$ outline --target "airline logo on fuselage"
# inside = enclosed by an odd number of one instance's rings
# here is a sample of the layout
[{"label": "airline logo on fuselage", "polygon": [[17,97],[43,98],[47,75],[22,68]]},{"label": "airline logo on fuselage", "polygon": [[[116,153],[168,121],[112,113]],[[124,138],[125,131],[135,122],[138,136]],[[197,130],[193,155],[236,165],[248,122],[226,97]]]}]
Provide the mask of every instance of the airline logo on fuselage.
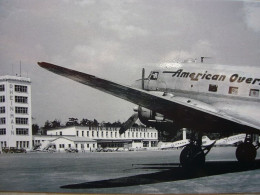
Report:
[{"label": "airline logo on fuselage", "polygon": [[[172,75],[172,77],[189,78],[193,81],[197,81],[205,79],[207,80],[224,81],[226,80],[227,76],[225,75],[208,73],[208,71],[206,71],[203,73],[187,72],[182,69],[178,69],[177,71],[163,71],[163,73],[171,73]],[[260,85],[260,79],[258,78],[245,77],[235,73],[236,74],[233,74],[228,78],[231,83],[237,82],[237,83],[256,84]]]}]

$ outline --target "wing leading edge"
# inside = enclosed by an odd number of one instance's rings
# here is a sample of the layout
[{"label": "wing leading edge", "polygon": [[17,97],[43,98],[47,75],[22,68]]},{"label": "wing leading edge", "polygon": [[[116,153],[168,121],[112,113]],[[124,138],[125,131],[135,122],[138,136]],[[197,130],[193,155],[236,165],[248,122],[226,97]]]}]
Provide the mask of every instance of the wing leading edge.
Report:
[{"label": "wing leading edge", "polygon": [[162,96],[143,90],[120,84],[91,75],[66,68],[62,67],[52,64],[44,62],[38,62],[39,66],[52,72],[62,76],[66,77],[83,84],[125,100],[152,110],[161,114],[165,115],[165,117],[173,119],[176,124],[181,127],[192,128],[203,131],[211,131],[218,132],[222,131],[245,132],[259,133],[260,126],[258,126],[225,114],[213,109],[204,109],[200,107],[179,100],[178,98],[172,97],[171,98]]}]

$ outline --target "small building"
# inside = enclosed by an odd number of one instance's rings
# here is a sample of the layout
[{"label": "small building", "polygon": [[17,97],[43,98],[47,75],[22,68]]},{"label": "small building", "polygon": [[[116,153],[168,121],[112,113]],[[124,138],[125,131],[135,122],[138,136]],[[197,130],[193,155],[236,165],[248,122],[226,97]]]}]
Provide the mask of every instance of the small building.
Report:
[{"label": "small building", "polygon": [[46,136],[40,136],[38,135],[33,137],[33,144],[35,145],[40,144],[45,141],[49,141],[55,144],[56,150],[61,151],[66,150],[64,149],[74,148],[80,151],[92,151],[98,148],[115,148],[113,149],[122,148],[131,148],[136,149],[157,147],[158,141],[158,134],[157,130],[153,128],[139,127],[129,129],[124,133],[120,135],[119,132],[120,127],[104,127],[72,126],[74,127],[57,128],[59,129],[48,130]]}]

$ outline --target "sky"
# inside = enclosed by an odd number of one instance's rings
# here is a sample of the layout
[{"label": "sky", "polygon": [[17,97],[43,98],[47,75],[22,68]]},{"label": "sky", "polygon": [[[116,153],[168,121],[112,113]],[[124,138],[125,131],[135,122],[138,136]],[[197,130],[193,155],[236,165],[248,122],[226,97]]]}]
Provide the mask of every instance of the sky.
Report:
[{"label": "sky", "polygon": [[124,123],[133,113],[133,104],[46,71],[37,65],[37,61],[45,61],[98,76],[109,80],[129,85],[141,77],[141,69],[146,68],[146,77],[153,68],[165,62],[171,62],[177,59],[196,58],[203,56],[211,56],[210,63],[232,64],[238,66],[260,66],[260,1],[194,0],[77,0],[61,0],[57,1],[49,0],[42,1],[28,0],[0,0],[0,75],[12,75],[19,74],[21,60],[22,68],[22,76],[31,78],[32,84],[32,109],[33,123],[43,125],[46,120],[52,121],[56,119],[65,124],[69,117],[94,119],[100,121],[113,122],[119,120]]}]

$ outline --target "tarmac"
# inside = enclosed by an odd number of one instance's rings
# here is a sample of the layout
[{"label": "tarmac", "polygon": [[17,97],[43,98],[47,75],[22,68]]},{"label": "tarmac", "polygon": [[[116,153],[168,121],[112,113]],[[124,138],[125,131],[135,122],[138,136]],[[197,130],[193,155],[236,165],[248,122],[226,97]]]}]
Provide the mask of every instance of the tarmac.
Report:
[{"label": "tarmac", "polygon": [[196,171],[187,171],[180,167],[179,162],[179,155],[182,150],[125,152],[99,153],[95,152],[89,153],[49,153],[3,154],[0,155],[0,192],[33,192],[74,193],[103,193],[136,194],[144,193],[148,194],[205,193],[260,193],[260,155],[257,156],[257,160],[250,166],[243,166],[235,160],[235,147],[214,147],[207,157],[205,167]]}]

